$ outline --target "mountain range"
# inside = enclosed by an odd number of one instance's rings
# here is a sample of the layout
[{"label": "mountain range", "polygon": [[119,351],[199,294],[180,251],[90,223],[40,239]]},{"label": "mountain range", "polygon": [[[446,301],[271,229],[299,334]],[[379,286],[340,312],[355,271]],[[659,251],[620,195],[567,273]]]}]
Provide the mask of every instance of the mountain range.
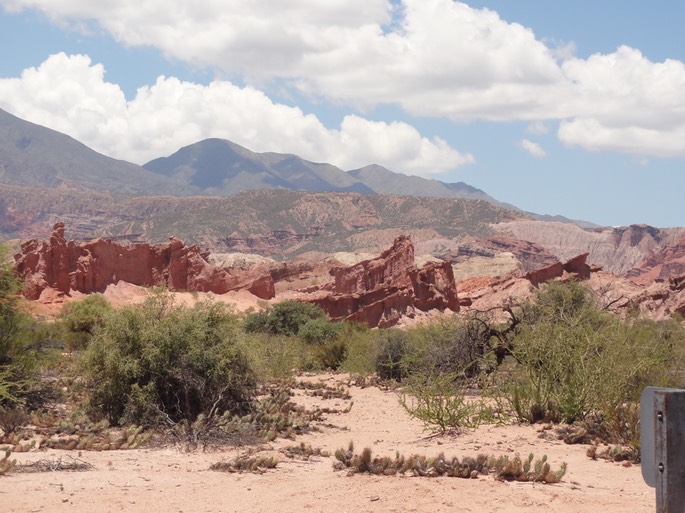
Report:
[{"label": "mountain range", "polygon": [[67,135],[21,119],[0,108],[0,183],[48,188],[83,189],[140,195],[169,195],[184,196],[195,195],[228,196],[245,190],[268,189],[286,189],[313,192],[357,192],[365,194],[407,194],[430,197],[480,199],[499,204],[496,200],[480,190],[464,183],[449,183],[396,173],[376,164],[347,172],[331,164],[310,162],[295,155],[274,153],[256,153],[230,141],[219,139],[206,139],[180,149],[172,155],[155,159],[141,166],[128,162],[111,158],[96,152]]},{"label": "mountain range", "polygon": [[227,140],[206,139],[140,166],[100,154],[65,134],[25,121],[0,109],[0,240],[47,238],[58,220],[66,223],[68,237],[79,239],[102,237],[160,242],[173,235],[216,252],[257,253],[279,259],[289,259],[306,253],[379,252],[400,234],[410,234],[421,252],[457,263],[497,260],[498,273],[514,267],[526,270],[588,252],[590,261],[614,272],[627,273],[645,257],[657,261],[664,252],[677,269],[681,268],[684,229],[662,229],[640,226],[608,229],[556,217],[533,215],[499,202],[482,191],[463,183],[447,183],[396,173],[375,164],[346,172],[330,164],[310,162],[292,154],[256,153]]}]

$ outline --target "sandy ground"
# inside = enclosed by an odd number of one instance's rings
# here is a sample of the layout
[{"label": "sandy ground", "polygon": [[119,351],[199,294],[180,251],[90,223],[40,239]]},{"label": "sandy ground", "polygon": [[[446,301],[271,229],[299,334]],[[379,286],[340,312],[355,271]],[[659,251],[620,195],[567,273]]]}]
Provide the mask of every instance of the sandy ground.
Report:
[{"label": "sandy ground", "polygon": [[[210,464],[242,454],[246,448],[211,452],[186,453],[174,448],[97,452],[41,450],[15,455],[21,464],[44,459],[71,461],[74,457],[93,466],[91,470],[79,472],[12,473],[0,477],[0,503],[3,511],[14,512],[242,512],[527,512],[532,511],[626,513],[652,512],[655,508],[655,491],[643,483],[639,465],[625,467],[618,463],[590,460],[585,454],[587,446],[566,444],[539,438],[541,426],[485,426],[458,436],[429,438],[421,423],[409,417],[398,403],[397,392],[351,386],[353,405],[349,413],[327,414],[319,430],[291,440],[278,440],[269,446],[274,450],[304,442],[332,452],[354,440],[356,452],[369,446],[375,455],[413,454],[458,456],[486,454],[547,454],[554,469],[566,461],[569,469],[561,483],[552,485],[496,481],[491,475],[472,479],[355,475],[333,470],[334,457],[315,456],[308,461],[291,460],[280,454],[279,466],[262,474],[234,474],[209,470]],[[312,398],[299,389],[296,401],[344,410],[351,400]],[[346,381],[344,376],[321,375],[308,378],[333,384]]]}]

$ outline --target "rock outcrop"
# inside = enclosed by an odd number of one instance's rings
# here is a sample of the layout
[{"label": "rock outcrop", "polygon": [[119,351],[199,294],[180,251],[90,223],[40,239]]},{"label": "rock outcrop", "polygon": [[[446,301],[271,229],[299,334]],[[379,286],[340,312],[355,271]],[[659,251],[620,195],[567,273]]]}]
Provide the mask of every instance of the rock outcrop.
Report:
[{"label": "rock outcrop", "polygon": [[364,261],[348,267],[338,267],[331,270],[334,280],[328,285],[312,290],[300,299],[320,305],[332,319],[363,322],[372,327],[388,327],[396,324],[404,316],[413,316],[416,310],[427,311],[433,309],[459,311],[459,305],[452,267],[449,262],[431,262],[419,269],[414,263],[414,248],[408,236],[401,236],[395,240],[392,247],[384,252],[377,258]]},{"label": "rock outcrop", "polygon": [[661,281],[669,279],[674,276],[685,274],[685,233],[680,238],[662,248],[658,251],[654,251],[641,260],[636,266],[627,273],[627,276],[637,283],[645,285],[655,281]]},{"label": "rock outcrop", "polygon": [[565,273],[572,275],[579,280],[585,280],[590,278],[591,273],[599,271],[601,267],[595,266],[591,266],[586,263],[588,254],[584,253],[573,258],[564,263],[558,262],[543,268],[527,273],[524,277],[529,280],[533,286],[537,287],[543,283],[557,278],[561,278]]},{"label": "rock outcrop", "polygon": [[270,299],[275,295],[274,282],[265,266],[258,267],[242,275],[234,275],[209,263],[207,253],[202,253],[197,246],[186,246],[181,240],[171,237],[168,243],[151,245],[146,243],[123,244],[107,239],[98,239],[81,243],[66,241],[64,223],[56,223],[49,241],[30,240],[21,244],[21,252],[15,255],[15,273],[25,281],[25,297],[36,300],[47,287],[64,294],[74,291],[85,293],[102,292],[110,285],[122,281],[142,286],[167,286],[173,290],[201,291],[222,294],[231,290],[246,289],[263,299]]}]

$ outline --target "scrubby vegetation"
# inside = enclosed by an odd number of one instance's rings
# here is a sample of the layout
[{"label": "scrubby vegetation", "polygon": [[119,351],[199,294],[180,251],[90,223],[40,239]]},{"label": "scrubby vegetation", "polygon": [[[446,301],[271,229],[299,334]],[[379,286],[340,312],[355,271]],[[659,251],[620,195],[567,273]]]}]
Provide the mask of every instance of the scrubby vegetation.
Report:
[{"label": "scrubby vegetation", "polygon": [[[576,282],[543,285],[530,301],[487,312],[468,312],[409,329],[372,330],[357,324],[332,322],[319,307],[288,300],[242,317],[218,302],[199,302],[192,307],[175,304],[171,293],[154,290],[145,304],[113,309],[100,294],[67,305],[54,323],[38,321],[24,312],[10,268],[6,264],[0,270],[0,441],[17,453],[25,449],[21,431],[29,422],[46,437],[45,446],[102,450],[135,447],[148,440],[154,431],[190,449],[225,443],[249,444],[281,437],[294,438],[331,409],[306,411],[290,400],[296,384],[291,377],[302,372],[330,369],[348,372],[356,384],[380,383],[396,389],[403,408],[439,435],[493,422],[551,422],[572,425],[562,436],[568,443],[605,441],[625,448],[620,454],[639,457],[638,397],[645,385],[683,387],[685,356],[685,329],[681,319],[654,321],[634,316],[623,320],[603,308],[589,288]],[[552,482],[561,471],[552,473],[544,460],[515,458],[488,461],[486,466],[502,478]],[[410,466],[417,472],[459,473],[465,464],[472,473],[478,465],[442,457],[430,459],[414,457]],[[397,461],[373,460],[365,453],[337,459],[360,471],[383,467],[383,474],[403,468]],[[349,400],[344,391],[306,389],[306,394]],[[260,465],[255,461],[228,462],[222,470],[238,471]],[[66,410],[47,411],[59,388]],[[1,473],[10,470],[9,454],[2,461]]]},{"label": "scrubby vegetation", "polygon": [[35,320],[24,311],[17,295],[21,285],[13,275],[4,247],[0,245],[0,413],[17,408],[26,407],[32,409],[40,406],[50,394],[45,385],[38,378],[38,374],[48,358],[52,344],[51,330]]}]

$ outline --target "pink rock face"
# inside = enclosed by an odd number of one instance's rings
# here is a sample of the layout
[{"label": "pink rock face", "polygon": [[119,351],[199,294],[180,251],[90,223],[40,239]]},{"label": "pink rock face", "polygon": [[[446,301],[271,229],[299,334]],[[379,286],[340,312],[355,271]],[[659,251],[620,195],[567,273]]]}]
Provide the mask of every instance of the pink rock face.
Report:
[{"label": "pink rock face", "polygon": [[349,320],[363,322],[372,327],[388,327],[394,325],[404,316],[412,317],[417,309],[424,311],[434,309],[459,311],[459,302],[452,267],[449,263],[430,263],[419,270],[414,264],[414,247],[409,238],[404,235],[395,240],[393,246],[375,259],[364,261],[349,267],[334,268],[331,272],[335,278],[334,282],[324,289],[331,293],[311,299],[303,298],[321,306],[331,318],[339,320]]},{"label": "pink rock face", "polygon": [[238,278],[224,269],[215,267],[207,261],[207,255],[202,253],[197,246],[185,246],[183,242],[173,237],[165,244],[122,244],[106,239],[98,239],[78,244],[64,238],[64,223],[57,223],[49,242],[33,240],[22,243],[21,252],[15,255],[15,272],[25,283],[25,297],[36,300],[45,288],[49,287],[67,295],[72,290],[84,293],[103,292],[107,286],[122,281],[142,286],[167,286],[173,290],[201,291],[222,294],[231,290],[246,289],[263,299],[271,299],[275,294],[273,281],[265,268],[256,273]]}]

